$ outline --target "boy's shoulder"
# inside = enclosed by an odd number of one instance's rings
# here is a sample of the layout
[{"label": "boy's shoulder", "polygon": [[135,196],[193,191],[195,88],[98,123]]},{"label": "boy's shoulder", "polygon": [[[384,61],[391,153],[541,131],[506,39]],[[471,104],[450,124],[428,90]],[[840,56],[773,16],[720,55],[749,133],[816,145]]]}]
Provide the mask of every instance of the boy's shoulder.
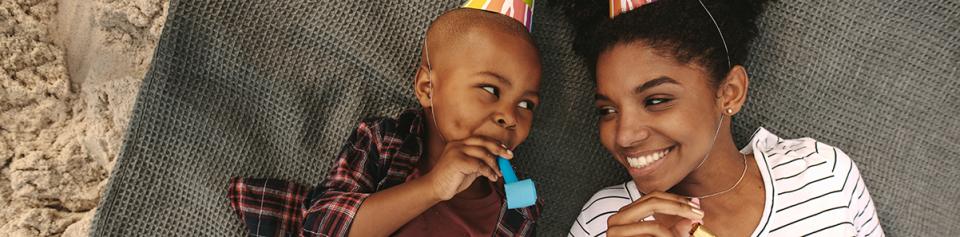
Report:
[{"label": "boy's shoulder", "polygon": [[410,108],[404,110],[392,117],[383,116],[362,118],[356,129],[358,133],[374,135],[378,138],[391,137],[405,137],[408,135],[420,135],[422,128],[422,118],[423,110],[420,108]]}]

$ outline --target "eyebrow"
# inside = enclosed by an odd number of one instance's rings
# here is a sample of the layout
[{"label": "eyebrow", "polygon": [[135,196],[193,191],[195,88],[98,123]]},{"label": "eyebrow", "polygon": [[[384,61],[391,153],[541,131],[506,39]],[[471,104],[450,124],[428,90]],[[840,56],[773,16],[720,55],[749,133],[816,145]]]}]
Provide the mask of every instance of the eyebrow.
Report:
[{"label": "eyebrow", "polygon": [[646,90],[662,84],[672,83],[673,84],[679,84],[677,81],[669,77],[665,76],[661,76],[657,78],[649,81],[648,81],[634,89],[634,94],[639,94]]},{"label": "eyebrow", "polygon": [[599,94],[595,94],[595,100],[600,100],[609,101],[611,100],[607,97],[603,95]]},{"label": "eyebrow", "polygon": [[[633,94],[639,94],[646,90],[662,84],[672,83],[673,84],[680,84],[675,80],[666,76],[660,76],[655,79],[648,81],[641,85],[635,88]],[[599,94],[595,94],[595,100],[601,100],[610,101],[609,97]]]},{"label": "eyebrow", "polygon": [[512,83],[508,80],[502,76],[496,73],[488,71],[483,71],[476,74],[488,76],[492,77],[496,79],[502,83],[508,85],[508,86],[512,86]]},{"label": "eyebrow", "polygon": [[540,96],[539,93],[534,91],[529,90],[522,93],[525,95],[534,97],[539,100]]},{"label": "eyebrow", "polygon": [[[508,80],[502,76],[496,73],[488,71],[483,71],[476,74],[481,75],[488,76],[492,77],[496,79],[500,82],[507,85],[508,86],[512,86],[512,83]],[[539,93],[535,91],[530,90],[526,90],[522,95],[533,96],[539,99],[540,97]]]}]

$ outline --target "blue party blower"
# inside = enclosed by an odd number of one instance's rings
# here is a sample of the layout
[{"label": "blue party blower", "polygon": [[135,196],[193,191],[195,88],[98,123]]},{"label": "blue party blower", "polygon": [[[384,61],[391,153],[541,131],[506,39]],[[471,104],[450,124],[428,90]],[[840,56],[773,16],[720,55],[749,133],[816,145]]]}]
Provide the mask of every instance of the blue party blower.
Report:
[{"label": "blue party blower", "polygon": [[508,160],[502,157],[498,157],[497,162],[505,183],[504,188],[506,195],[507,207],[510,209],[522,208],[531,206],[535,204],[537,199],[535,187],[533,181],[530,179],[518,180],[518,179],[513,169]]}]

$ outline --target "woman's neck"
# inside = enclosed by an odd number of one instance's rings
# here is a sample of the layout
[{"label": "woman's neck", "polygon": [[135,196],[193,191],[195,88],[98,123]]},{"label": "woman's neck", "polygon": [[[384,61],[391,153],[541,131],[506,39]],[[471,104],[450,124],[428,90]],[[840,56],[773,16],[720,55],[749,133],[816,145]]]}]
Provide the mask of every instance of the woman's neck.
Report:
[{"label": "woman's neck", "polygon": [[725,139],[718,140],[714,150],[700,168],[692,172],[684,179],[672,188],[670,192],[682,195],[694,197],[717,194],[713,196],[701,198],[700,203],[705,214],[704,219],[704,227],[718,236],[746,236],[753,232],[762,215],[765,203],[765,190],[764,183],[754,156],[741,154],[736,148],[732,141],[732,136],[726,134]]},{"label": "woman's neck", "polygon": [[728,135],[719,137],[713,149],[700,167],[694,170],[676,185],[670,189],[670,192],[687,196],[696,197],[715,194],[729,189],[737,184],[748,165],[745,156],[738,151],[732,141],[732,136]]}]

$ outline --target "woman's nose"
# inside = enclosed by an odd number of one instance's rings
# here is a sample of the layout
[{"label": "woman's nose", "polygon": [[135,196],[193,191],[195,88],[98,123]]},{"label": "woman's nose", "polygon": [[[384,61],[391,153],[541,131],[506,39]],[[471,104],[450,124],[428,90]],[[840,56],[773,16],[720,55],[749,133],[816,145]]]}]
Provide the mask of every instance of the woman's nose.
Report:
[{"label": "woman's nose", "polygon": [[618,121],[616,133],[616,144],[619,146],[624,148],[637,146],[638,145],[650,136],[650,131],[649,126],[643,123],[640,119],[633,117],[621,117]]}]

